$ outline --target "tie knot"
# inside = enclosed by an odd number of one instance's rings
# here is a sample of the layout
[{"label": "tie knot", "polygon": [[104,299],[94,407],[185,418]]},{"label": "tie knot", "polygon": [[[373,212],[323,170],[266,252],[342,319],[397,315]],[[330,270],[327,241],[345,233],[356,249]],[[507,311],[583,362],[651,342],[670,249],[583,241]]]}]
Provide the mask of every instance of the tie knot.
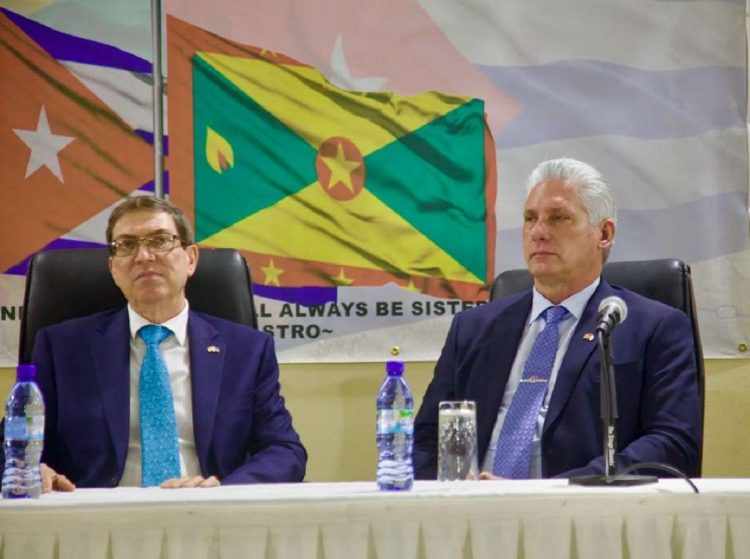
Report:
[{"label": "tie knot", "polygon": [[164,326],[158,325],[146,325],[138,330],[138,334],[147,345],[158,345],[172,333],[170,329]]},{"label": "tie knot", "polygon": [[548,324],[555,324],[564,318],[569,314],[567,309],[563,306],[549,306],[543,313],[547,325]]}]

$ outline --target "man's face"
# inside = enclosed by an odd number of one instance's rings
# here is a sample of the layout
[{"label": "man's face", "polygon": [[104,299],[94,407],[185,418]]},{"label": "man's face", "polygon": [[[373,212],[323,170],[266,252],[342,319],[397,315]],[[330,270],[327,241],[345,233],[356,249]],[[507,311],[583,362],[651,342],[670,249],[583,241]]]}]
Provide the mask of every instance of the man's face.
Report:
[{"label": "man's face", "polygon": [[[109,256],[109,268],[114,280],[134,309],[144,316],[153,320],[155,316],[165,320],[179,313],[184,306],[184,289],[187,279],[194,273],[198,257],[196,245],[183,247],[178,239],[173,249],[162,253],[154,253],[144,243],[140,243],[134,254],[127,256]],[[112,233],[112,240],[144,237],[160,233],[164,233],[177,235],[177,228],[171,215],[167,213],[142,210],[123,215],[115,224]],[[157,309],[158,314],[154,315],[153,309]]]},{"label": "man's face", "polygon": [[579,197],[575,186],[555,179],[548,179],[536,185],[529,194],[525,205],[523,235],[524,253],[529,271],[538,282],[568,285],[575,290],[583,288],[601,274],[604,249],[610,245],[614,235],[614,222],[609,219],[599,224],[591,224],[586,210]]}]

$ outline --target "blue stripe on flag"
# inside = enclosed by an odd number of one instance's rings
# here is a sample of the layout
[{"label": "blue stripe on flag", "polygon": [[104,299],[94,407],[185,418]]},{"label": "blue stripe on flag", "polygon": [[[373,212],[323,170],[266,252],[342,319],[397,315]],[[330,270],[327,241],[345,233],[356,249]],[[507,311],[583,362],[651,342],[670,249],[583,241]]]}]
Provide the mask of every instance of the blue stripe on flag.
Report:
[{"label": "blue stripe on flag", "polygon": [[318,305],[337,301],[337,288],[333,287],[280,287],[263,285],[253,283],[253,295],[286,302],[301,304],[305,306]]},{"label": "blue stripe on flag", "polygon": [[[49,250],[76,248],[106,248],[106,244],[74,240],[70,240],[62,238],[59,238],[49,243],[42,249],[38,252]],[[2,273],[18,275],[26,275],[30,260],[37,253],[33,253],[18,264],[8,269]]]},{"label": "blue stripe on flag", "polygon": [[620,135],[648,139],[684,137],[718,129],[744,128],[746,109],[746,73],[744,68],[731,66],[712,66],[666,71],[649,71],[611,63],[584,60],[558,62],[537,66],[516,67],[478,66],[483,72],[498,87],[519,101],[524,109],[495,139],[499,148],[515,148],[557,140],[600,135]]},{"label": "blue stripe on flag", "polygon": [[[722,193],[677,206],[646,210],[622,209],[618,210],[618,230],[612,255],[612,260],[637,260],[663,258],[678,258],[691,263],[712,259],[750,249],[750,240],[747,235],[747,191],[735,191]],[[502,270],[525,267],[521,241],[522,233],[520,228],[502,229],[499,245],[503,247],[497,254],[497,269]],[[695,224],[707,224],[701,228]]]},{"label": "blue stripe on flag", "polygon": [[[134,132],[145,141],[151,145],[155,144],[154,143],[154,133],[151,131],[140,129],[135,129]],[[168,137],[164,134],[162,146],[164,155],[168,155],[169,151],[168,149],[169,147]]]},{"label": "blue stripe on flag", "polygon": [[0,7],[0,11],[10,19],[53,57],[59,60],[89,64],[149,74],[153,71],[151,62],[112,46],[58,31],[15,13],[5,8]]}]

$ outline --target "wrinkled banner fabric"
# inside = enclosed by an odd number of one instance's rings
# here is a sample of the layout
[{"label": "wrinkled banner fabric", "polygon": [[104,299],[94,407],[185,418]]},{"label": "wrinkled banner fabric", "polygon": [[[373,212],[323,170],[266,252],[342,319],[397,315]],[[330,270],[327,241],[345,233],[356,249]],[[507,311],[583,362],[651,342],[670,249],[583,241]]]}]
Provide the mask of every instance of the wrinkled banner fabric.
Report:
[{"label": "wrinkled banner fabric", "polygon": [[[501,270],[523,267],[520,237],[525,176],[542,159],[569,155],[597,165],[614,186],[621,206],[613,260],[678,257],[692,266],[701,331],[707,357],[743,357],[740,345],[750,339],[745,2],[638,1],[604,5],[594,0],[562,5],[557,2],[356,1],[274,2],[217,0],[209,4],[174,0],[166,1],[168,195],[193,216],[201,245],[239,247],[251,265],[261,328],[274,335],[281,362],[382,360],[396,344],[406,359],[436,359],[452,315],[486,301],[488,282]],[[39,249],[67,246],[103,246],[105,217],[121,196],[152,192],[149,2],[118,3],[110,0],[90,4],[61,0],[54,2],[2,2],[0,93],[2,194],[0,302],[0,361],[15,363],[23,280],[28,258]]]}]

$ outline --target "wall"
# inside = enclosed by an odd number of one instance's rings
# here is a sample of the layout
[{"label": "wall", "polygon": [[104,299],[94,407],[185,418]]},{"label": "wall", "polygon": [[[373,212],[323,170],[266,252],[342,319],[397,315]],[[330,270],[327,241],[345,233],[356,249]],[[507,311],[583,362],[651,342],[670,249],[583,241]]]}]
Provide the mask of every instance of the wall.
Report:
[{"label": "wall", "polygon": [[750,413],[750,360],[707,360],[705,436],[704,440],[703,477],[750,477]]},{"label": "wall", "polygon": [[[374,479],[376,455],[374,441],[374,399],[383,375],[383,363],[289,365],[281,367],[282,389],[294,418],[294,422],[309,453],[307,481],[366,480]],[[705,435],[703,477],[750,477],[750,389],[750,360],[707,360]],[[433,363],[407,363],[406,374],[414,393],[417,407],[432,375]],[[11,369],[0,369],[0,395],[5,398],[13,378]]]}]

